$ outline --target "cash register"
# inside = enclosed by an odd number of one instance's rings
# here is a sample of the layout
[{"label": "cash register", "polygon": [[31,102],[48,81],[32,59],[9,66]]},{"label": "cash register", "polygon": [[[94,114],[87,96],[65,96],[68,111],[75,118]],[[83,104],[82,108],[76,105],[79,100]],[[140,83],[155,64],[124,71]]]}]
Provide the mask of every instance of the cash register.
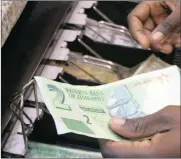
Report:
[{"label": "cash register", "polygon": [[[13,27],[9,35],[3,44],[1,53],[2,61],[2,78],[1,129],[1,151],[2,157],[8,158],[23,157],[39,157],[35,155],[42,154],[38,151],[45,149],[47,154],[42,157],[69,157],[70,154],[59,155],[54,152],[60,148],[64,150],[70,149],[73,153],[72,157],[76,157],[76,152],[81,150],[83,155],[78,155],[78,157],[87,158],[94,154],[93,157],[101,155],[98,143],[98,140],[84,136],[72,134],[57,135],[56,128],[51,115],[43,109],[44,105],[43,101],[39,98],[38,103],[43,106],[39,114],[40,118],[38,121],[35,107],[36,101],[31,87],[27,89],[24,95],[24,104],[22,108],[19,107],[18,102],[15,102],[18,92],[35,76],[42,76],[60,82],[78,85],[96,86],[116,81],[132,76],[144,61],[153,55],[169,65],[175,64],[180,67],[180,50],[174,50],[173,54],[167,55],[149,50],[144,50],[137,42],[132,39],[128,29],[127,16],[138,2],[124,1],[34,1],[28,1],[25,6],[15,25]],[[23,117],[21,118],[21,111],[23,111]],[[53,146],[54,151],[50,151]]]}]

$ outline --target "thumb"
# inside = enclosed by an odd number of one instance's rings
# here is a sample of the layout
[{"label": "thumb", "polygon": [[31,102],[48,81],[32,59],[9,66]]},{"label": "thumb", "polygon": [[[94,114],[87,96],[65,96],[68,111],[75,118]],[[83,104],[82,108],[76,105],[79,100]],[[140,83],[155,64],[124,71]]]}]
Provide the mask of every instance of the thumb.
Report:
[{"label": "thumb", "polygon": [[178,25],[179,27],[181,22],[180,11],[180,7],[179,3],[173,12],[160,24],[156,27],[152,34],[152,39],[154,43],[163,41],[166,37],[174,31],[174,29],[178,27]]},{"label": "thumb", "polygon": [[162,115],[161,111],[150,115],[146,115],[148,116],[132,119],[126,119],[126,120],[118,118],[112,118],[110,125],[111,129],[116,133],[122,136],[127,138],[132,139],[140,138],[149,137],[157,133],[159,133],[170,130],[171,128],[170,119],[166,116]]}]

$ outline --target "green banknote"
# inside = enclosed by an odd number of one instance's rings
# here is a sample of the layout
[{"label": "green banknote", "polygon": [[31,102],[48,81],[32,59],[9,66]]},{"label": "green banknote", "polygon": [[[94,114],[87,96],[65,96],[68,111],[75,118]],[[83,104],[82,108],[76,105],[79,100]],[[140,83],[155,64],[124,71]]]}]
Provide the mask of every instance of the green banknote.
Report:
[{"label": "green banknote", "polygon": [[102,158],[102,156],[100,152],[89,151],[87,150],[77,149],[66,147],[52,145],[39,143],[35,142],[28,141],[28,150],[26,156],[26,158]]},{"label": "green banknote", "polygon": [[125,140],[111,131],[109,127],[109,122],[112,117],[128,118],[132,118],[141,117],[155,112],[163,108],[168,105],[180,105],[180,74],[179,70],[177,66],[172,66],[167,68],[135,76],[116,82],[99,86],[76,86],[57,82],[41,77],[35,77],[35,79],[43,99],[54,120],[58,134],[63,134],[71,132],[96,138],[101,138],[113,140]]}]

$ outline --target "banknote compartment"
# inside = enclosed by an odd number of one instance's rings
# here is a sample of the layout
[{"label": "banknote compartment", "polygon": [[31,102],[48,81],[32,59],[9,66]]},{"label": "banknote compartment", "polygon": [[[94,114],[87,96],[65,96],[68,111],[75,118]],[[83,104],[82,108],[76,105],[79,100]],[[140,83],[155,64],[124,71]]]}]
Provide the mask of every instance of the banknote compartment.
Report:
[{"label": "banknote compartment", "polygon": [[[114,1],[114,3],[110,1],[99,1],[97,2],[99,3],[95,4],[96,8],[102,12],[104,14],[113,22],[119,25],[122,25],[128,27],[127,22],[127,16],[137,4],[135,3],[130,2],[126,1]],[[103,20],[103,18],[98,14],[97,13],[93,8],[88,9],[87,8],[85,12],[89,18],[99,21]]]},{"label": "banknote compartment", "polygon": [[[77,66],[78,65],[77,63],[73,65],[70,64],[66,61],[60,61],[48,60],[48,63],[44,64],[45,66],[50,67],[56,67],[58,72],[57,73],[53,79],[54,80],[58,82],[67,83],[75,85],[85,85],[94,86],[98,85],[103,84],[102,82],[98,81],[96,81],[90,77],[89,77],[89,73],[85,71],[84,73],[82,70],[81,65]],[[81,76],[77,76],[77,73],[78,75],[80,71],[85,76],[87,75],[89,78],[82,78]],[[47,71],[46,74],[51,74],[51,70],[49,71]],[[61,70],[63,71],[58,71]],[[59,73],[60,72],[62,73]]]},{"label": "banknote compartment", "polygon": [[[49,60],[48,64],[51,65],[56,65],[57,67],[61,67],[63,68],[62,77],[60,74],[59,79],[68,83],[70,83],[66,80],[70,80],[66,75],[66,73],[71,74],[69,75],[73,76],[79,80],[83,80],[83,84],[79,83],[80,85],[84,85],[86,81],[89,82],[93,82],[99,84],[108,83],[116,81],[130,76],[136,68],[137,66],[131,69],[122,66],[112,62],[113,61],[109,61],[93,57],[94,56],[83,55],[79,53],[75,53],[71,52],[70,54],[69,52],[69,57],[68,61],[64,62],[65,61],[53,61]],[[65,74],[65,78],[63,77]]]},{"label": "banknote compartment", "polygon": [[62,73],[64,74],[59,74],[59,77],[54,81],[57,81],[63,83],[66,81],[71,84],[76,85],[80,85],[95,86],[105,84],[103,83],[97,82],[92,80],[88,80],[82,79],[78,77],[72,75],[66,72]]},{"label": "banknote compartment", "polygon": [[[135,66],[146,59],[154,52],[150,50],[146,50],[135,48],[126,47],[122,46],[119,46],[108,44],[101,43],[92,41],[92,40],[87,37],[83,36],[82,41],[85,43],[94,50],[102,57],[107,60],[112,61],[116,63],[130,68]],[[86,54],[93,56],[91,52],[88,51],[85,47],[81,45],[79,41],[76,38],[76,41],[70,43],[69,41],[68,46],[70,49],[71,50],[75,52],[80,52],[85,55],[88,55]],[[154,53],[163,60],[167,62],[172,63],[172,60],[173,54],[167,55],[165,55],[161,53]]]}]

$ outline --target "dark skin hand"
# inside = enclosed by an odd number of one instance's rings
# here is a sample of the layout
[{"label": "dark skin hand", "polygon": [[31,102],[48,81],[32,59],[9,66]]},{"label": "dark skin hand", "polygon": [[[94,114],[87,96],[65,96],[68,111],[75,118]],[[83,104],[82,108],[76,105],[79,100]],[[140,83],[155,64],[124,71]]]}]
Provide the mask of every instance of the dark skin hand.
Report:
[{"label": "dark skin hand", "polygon": [[123,158],[127,157],[144,158],[165,158],[163,157],[171,158],[169,157],[177,158],[181,157],[180,126],[180,118],[181,112],[180,106],[168,106],[153,114],[144,117],[133,119],[127,119],[125,120],[117,118],[113,118],[110,123],[111,129],[116,133],[124,137],[131,139],[136,139],[141,138],[148,137],[152,136],[150,141],[148,138],[142,141],[128,142],[120,142],[122,141],[117,142],[108,140],[99,140],[100,147],[103,157],[108,157]]},{"label": "dark skin hand", "polygon": [[[128,142],[119,141],[119,142],[104,140],[99,140],[100,147],[103,157],[111,157],[124,158],[128,157],[141,158],[171,158],[169,157],[177,158],[181,157],[180,126],[180,106],[168,106],[163,109],[153,114],[140,118],[123,120],[118,118],[113,118],[110,123],[110,126],[113,131],[123,137],[130,139],[138,139],[147,137],[151,137],[151,140],[146,139],[142,141]],[[138,41],[145,49],[151,48],[160,51],[164,53],[171,53],[174,47],[180,47],[181,42],[180,27],[181,27],[180,2],[179,0],[171,0],[169,1],[143,1],[132,11],[128,17],[129,29],[134,39]]]},{"label": "dark skin hand", "polygon": [[180,32],[181,24],[181,15],[180,11],[181,7],[181,3],[180,0],[171,0],[167,1],[144,1],[137,5],[133,11],[129,14],[128,19],[129,29],[134,39],[140,43],[143,48],[146,49],[151,48],[155,50],[160,51],[167,54],[172,52],[173,48],[181,46],[181,36]]}]

